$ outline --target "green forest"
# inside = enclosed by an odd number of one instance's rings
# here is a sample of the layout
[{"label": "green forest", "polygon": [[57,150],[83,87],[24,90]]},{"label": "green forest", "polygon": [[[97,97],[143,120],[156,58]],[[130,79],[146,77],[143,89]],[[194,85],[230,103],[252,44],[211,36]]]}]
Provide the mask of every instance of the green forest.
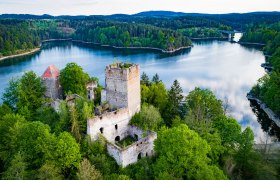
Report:
[{"label": "green forest", "polygon": [[122,16],[118,17],[102,16],[76,17],[48,17],[40,19],[39,16],[17,15],[15,17],[2,15],[0,19],[0,57],[22,53],[38,47],[44,40],[55,39],[66,39],[70,38],[73,40],[91,42],[96,44],[107,45],[118,47],[141,47],[156,48],[165,51],[173,51],[182,47],[188,47],[192,45],[190,38],[222,38],[226,37],[218,30],[231,30],[231,25],[226,25],[212,18],[191,16],[168,18],[142,17]]},{"label": "green forest", "polygon": [[[267,23],[272,24],[280,21],[280,15],[276,13],[248,13],[246,14],[225,14],[221,15],[199,14],[186,14],[183,16],[169,16],[159,17],[161,16],[126,15],[96,16],[53,16],[45,15],[41,16],[31,15],[15,15],[11,14],[5,15],[0,15],[0,57],[22,53],[38,47],[45,40],[70,38],[74,40],[90,42],[98,44],[120,47],[142,47],[155,48],[171,52],[182,47],[188,47],[192,45],[190,38],[227,38],[219,30],[237,30],[241,31],[248,30],[248,35],[250,31],[256,33],[252,28],[258,25]],[[271,34],[265,31],[266,37],[260,37],[260,35],[250,35],[251,42],[263,42],[271,38]],[[262,34],[261,30],[257,32]],[[256,36],[259,38],[255,39]]]},{"label": "green forest", "polygon": [[260,42],[265,44],[263,50],[267,57],[266,63],[272,66],[272,71],[267,74],[258,80],[257,84],[253,87],[250,93],[257,97],[267,104],[267,106],[271,108],[279,117],[280,115],[280,59],[280,22],[276,23],[268,24],[261,24],[250,27],[246,32],[240,41],[253,42]]},{"label": "green forest", "polygon": [[156,155],[152,158],[144,157],[136,163],[123,168],[118,166],[113,158],[108,155],[106,147],[106,140],[102,138],[93,142],[86,134],[87,119],[94,116],[93,107],[97,107],[100,103],[100,85],[96,91],[97,98],[95,102],[87,101],[85,97],[86,93],[85,81],[99,80],[86,74],[80,66],[75,63],[68,63],[65,68],[61,70],[61,84],[64,90],[64,96],[72,94],[79,94],[82,98],[77,98],[74,105],[69,105],[66,101],[62,101],[58,112],[49,106],[50,100],[43,97],[45,89],[41,78],[31,71],[25,73],[22,77],[11,80],[3,95],[3,103],[0,107],[0,175],[2,179],[117,179],[121,180],[138,179],[232,179],[279,179],[280,168],[277,163],[267,158],[267,154],[261,150],[254,150],[254,133],[249,127],[243,130],[236,120],[226,115],[226,109],[222,101],[216,98],[212,91],[206,89],[196,88],[185,96],[179,83],[176,79],[170,88],[166,88],[156,73],[151,80],[144,72],[141,76],[141,94],[142,110],[132,118],[131,123],[146,130],[152,130],[157,132],[158,136],[154,143]]},{"label": "green forest", "polygon": [[14,25],[12,22],[12,25],[4,22],[3,21],[0,25],[0,57],[9,55],[13,54],[17,54],[25,51],[29,49],[32,49],[39,46],[40,42],[40,39],[34,34],[29,30],[28,23],[20,23],[20,25]]},{"label": "green forest", "polygon": [[172,51],[182,47],[188,47],[192,44],[189,38],[178,31],[157,27],[151,25],[131,23],[119,22],[104,20],[28,20],[0,20],[0,56],[4,56],[16,54],[38,47],[42,41],[52,39],[58,39],[71,38],[75,40],[90,42],[98,44],[120,47],[144,47],[157,48],[166,51]]}]

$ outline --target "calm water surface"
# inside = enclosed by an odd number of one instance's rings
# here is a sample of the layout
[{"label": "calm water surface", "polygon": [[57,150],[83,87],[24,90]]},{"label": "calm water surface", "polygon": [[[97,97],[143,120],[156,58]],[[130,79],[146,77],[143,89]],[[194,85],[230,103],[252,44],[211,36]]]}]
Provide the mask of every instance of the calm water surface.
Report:
[{"label": "calm water surface", "polygon": [[140,64],[141,70],[146,72],[150,78],[157,72],[160,77],[169,89],[175,79],[179,80],[183,89],[186,94],[198,86],[204,88],[210,88],[216,95],[219,98],[227,101],[230,107],[228,113],[239,121],[243,128],[250,126],[254,131],[256,138],[256,142],[265,136],[257,117],[252,110],[250,106],[250,102],[246,99],[246,94],[259,78],[264,75],[264,71],[259,65],[266,60],[261,51],[251,48],[247,48],[238,44],[221,41],[201,41],[199,42],[194,42],[194,47],[171,56],[151,51],[127,50],[116,50],[98,47],[91,47],[83,45],[69,43],[50,43],[44,44],[43,50],[37,54],[0,62],[0,93],[2,94],[9,81],[12,77],[20,76],[26,71],[33,70],[40,76],[50,64],[54,64],[60,69],[64,68],[67,63],[72,62],[77,62],[91,76],[97,76],[104,85],[104,72],[105,66],[115,61],[126,61]]}]

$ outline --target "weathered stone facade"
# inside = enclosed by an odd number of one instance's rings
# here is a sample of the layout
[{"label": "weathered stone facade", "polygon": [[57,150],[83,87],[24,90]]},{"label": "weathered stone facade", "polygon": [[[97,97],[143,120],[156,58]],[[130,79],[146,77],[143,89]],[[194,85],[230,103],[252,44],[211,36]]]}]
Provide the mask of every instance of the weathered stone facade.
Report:
[{"label": "weathered stone facade", "polygon": [[[153,149],[153,142],[157,137],[155,132],[144,132],[139,128],[129,125],[132,116],[136,113],[140,111],[141,104],[140,91],[140,69],[139,65],[133,64],[122,64],[118,63],[107,66],[105,72],[106,79],[105,80],[105,88],[102,92],[102,101],[107,101],[113,109],[118,109],[116,110],[106,112],[87,121],[87,132],[90,136],[92,140],[97,140],[97,139],[101,133],[108,141],[107,146],[108,153],[113,157],[114,157],[118,164],[124,167],[130,164],[137,162],[138,159],[145,156],[151,156],[154,154]],[[130,145],[124,148],[119,147],[115,143],[127,137],[128,136],[137,137],[137,141]]]},{"label": "weathered stone facade", "polygon": [[127,128],[129,124],[130,118],[128,110],[128,108],[122,108],[115,111],[109,112],[107,112],[99,116],[95,116],[93,119],[89,119],[87,123],[87,132],[91,137],[92,140],[97,140],[99,134],[102,134],[109,142],[114,143],[115,139],[118,135],[122,140],[127,134]]},{"label": "weathered stone facade", "polygon": [[130,67],[126,68],[122,67],[122,64],[118,63],[107,66],[105,72],[105,77],[106,101],[111,105],[114,107],[119,108],[128,107],[130,113],[133,114],[140,111],[140,100],[141,102],[140,95],[140,69],[139,65],[134,64],[130,64]]},{"label": "weathered stone facade", "polygon": [[124,148],[120,148],[120,147],[112,143],[108,143],[107,146],[108,153],[115,159],[118,164],[123,166],[124,167],[131,164],[135,163],[139,159],[143,157],[149,156],[149,157],[154,155],[153,144],[154,140],[158,137],[157,136],[155,132],[147,132],[147,136],[143,137],[144,133],[142,130],[136,127],[132,126],[128,126],[128,128],[127,135],[132,136],[136,136],[139,138],[138,141]]},{"label": "weathered stone facade", "polygon": [[87,91],[87,96],[88,100],[89,100],[93,101],[95,98],[95,89],[97,88],[97,84],[96,81],[89,81],[91,82],[87,83],[86,87]]}]

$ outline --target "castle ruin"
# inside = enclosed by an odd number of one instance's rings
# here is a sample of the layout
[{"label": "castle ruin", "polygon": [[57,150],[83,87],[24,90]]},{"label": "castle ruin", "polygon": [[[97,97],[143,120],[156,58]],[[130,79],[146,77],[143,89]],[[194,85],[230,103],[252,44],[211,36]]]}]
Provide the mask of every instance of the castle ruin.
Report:
[{"label": "castle ruin", "polygon": [[[87,133],[91,138],[93,140],[97,140],[101,135],[106,139],[108,152],[116,161],[119,165],[124,167],[136,162],[139,159],[146,156],[152,156],[154,153],[154,141],[157,137],[156,133],[151,131],[144,131],[137,127],[130,125],[130,120],[135,113],[139,112],[141,107],[140,86],[140,65],[123,63],[113,63],[115,64],[108,65],[105,70],[105,89],[102,91],[101,100],[107,107],[105,112],[99,111],[94,118],[87,120]],[[42,79],[46,87],[45,97],[52,99],[51,106],[58,111],[59,103],[62,98],[62,88],[59,82],[60,71],[54,65],[50,65],[46,70],[42,76]],[[95,98],[95,88],[97,88],[97,81],[92,81],[85,85],[87,88],[87,99],[93,101]],[[76,98],[83,98],[78,95],[74,94],[66,97],[67,105],[74,106]],[[132,137],[134,141],[130,145],[122,146],[118,143],[129,137]]]},{"label": "castle ruin", "polygon": [[[120,165],[124,167],[135,162],[142,157],[147,156],[151,156],[154,154],[153,147],[153,142],[157,137],[156,133],[151,131],[145,132],[139,128],[131,125],[129,123],[134,114],[140,111],[141,104],[140,91],[140,65],[132,64],[114,63],[106,67],[105,74],[105,88],[102,93],[102,101],[108,102],[111,107],[111,111],[108,111],[93,118],[88,120],[87,125],[87,132],[90,136],[92,140],[97,140],[100,134],[105,137],[108,142],[107,147],[108,152],[116,161]],[[129,136],[133,137],[137,140],[132,144],[123,148],[118,145],[119,142]]]}]

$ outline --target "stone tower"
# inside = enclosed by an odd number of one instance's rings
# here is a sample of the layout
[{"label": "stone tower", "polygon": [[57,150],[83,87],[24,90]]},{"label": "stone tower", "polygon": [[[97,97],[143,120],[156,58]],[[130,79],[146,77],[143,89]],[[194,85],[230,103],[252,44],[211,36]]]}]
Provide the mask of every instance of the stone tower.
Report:
[{"label": "stone tower", "polygon": [[105,74],[105,81],[106,97],[106,101],[114,108],[122,108],[127,107],[129,111],[129,114],[132,115],[140,111],[141,102],[140,95],[140,69],[139,65],[134,64],[120,63],[116,63],[110,65],[106,67]]},{"label": "stone tower", "polygon": [[46,89],[45,96],[54,100],[62,98],[62,89],[60,84],[59,81],[60,70],[54,65],[50,65],[45,71],[42,76],[42,79],[46,87]]}]

